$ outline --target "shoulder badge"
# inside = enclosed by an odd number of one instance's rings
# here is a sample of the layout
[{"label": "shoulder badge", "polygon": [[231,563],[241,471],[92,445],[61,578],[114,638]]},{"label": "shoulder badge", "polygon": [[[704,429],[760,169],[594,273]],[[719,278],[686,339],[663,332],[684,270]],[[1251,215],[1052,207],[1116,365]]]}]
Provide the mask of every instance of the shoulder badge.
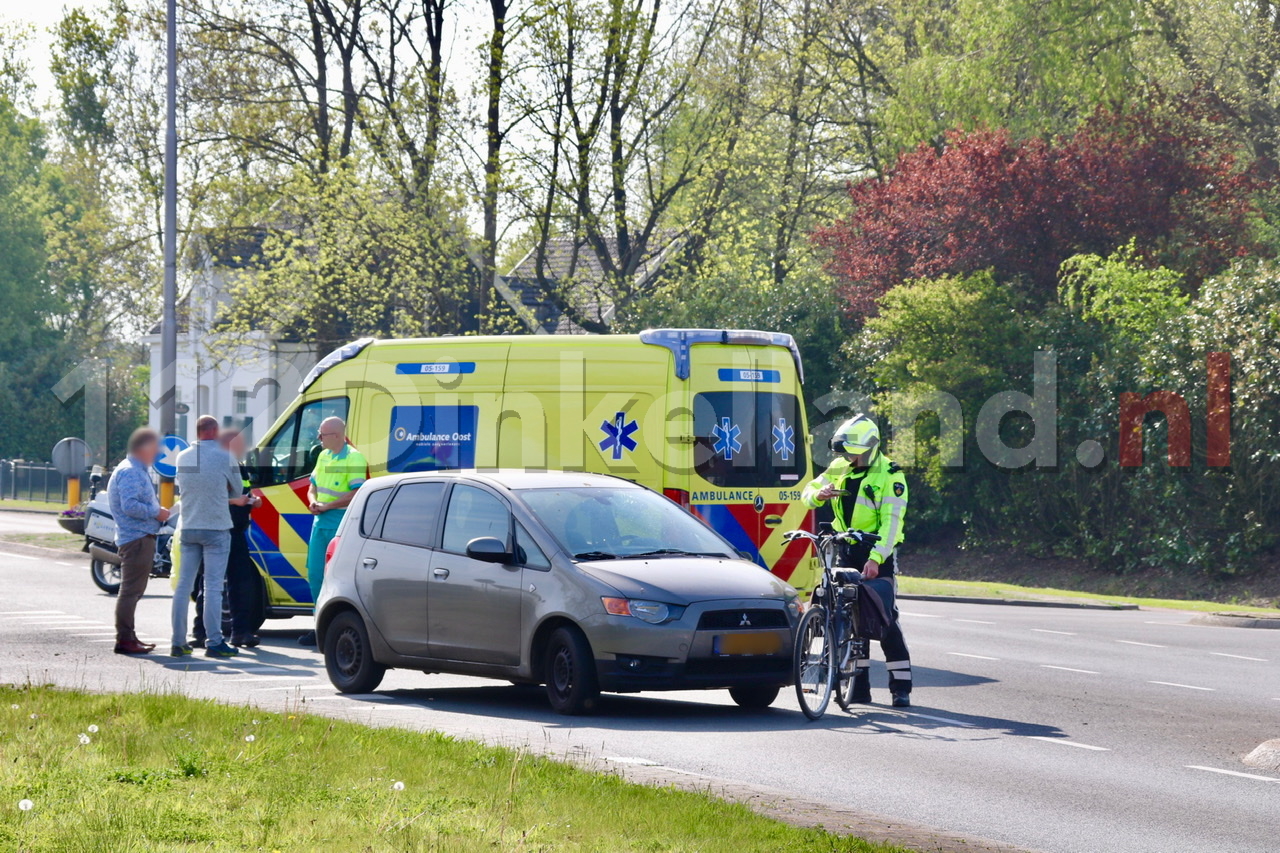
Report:
[{"label": "shoulder badge", "polygon": [[893,489],[895,496],[900,497],[904,494],[905,490],[905,484],[901,482],[894,482]]}]

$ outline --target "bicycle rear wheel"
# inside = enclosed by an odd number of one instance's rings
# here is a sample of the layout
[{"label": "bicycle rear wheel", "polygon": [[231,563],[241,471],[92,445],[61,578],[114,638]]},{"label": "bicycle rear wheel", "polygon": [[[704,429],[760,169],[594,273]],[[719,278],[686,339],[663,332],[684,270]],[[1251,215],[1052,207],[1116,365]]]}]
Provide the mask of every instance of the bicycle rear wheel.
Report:
[{"label": "bicycle rear wheel", "polygon": [[835,650],[833,639],[829,634],[829,625],[826,609],[820,605],[813,605],[807,610],[799,625],[793,656],[793,675],[797,697],[803,713],[811,720],[817,720],[824,714],[831,698],[836,681]]}]

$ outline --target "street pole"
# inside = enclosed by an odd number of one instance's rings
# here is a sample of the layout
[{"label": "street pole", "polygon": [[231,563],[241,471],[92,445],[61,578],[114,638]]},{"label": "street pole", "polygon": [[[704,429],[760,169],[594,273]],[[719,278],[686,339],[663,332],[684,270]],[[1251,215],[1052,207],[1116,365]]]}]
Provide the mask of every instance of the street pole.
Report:
[{"label": "street pole", "polygon": [[[164,223],[163,244],[164,262],[162,340],[162,362],[160,392],[161,411],[160,431],[163,436],[173,434],[175,428],[177,335],[176,301],[177,245],[177,131],[176,127],[177,47],[176,0],[167,0],[166,41],[166,125],[164,175]],[[170,478],[162,478],[160,493],[161,505],[171,507],[174,501],[174,484]]]}]

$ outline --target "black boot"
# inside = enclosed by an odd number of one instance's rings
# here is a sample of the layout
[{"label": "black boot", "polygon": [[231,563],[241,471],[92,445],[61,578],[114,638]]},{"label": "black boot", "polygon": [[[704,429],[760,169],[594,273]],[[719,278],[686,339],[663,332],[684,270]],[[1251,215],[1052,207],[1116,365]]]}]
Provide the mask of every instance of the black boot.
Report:
[{"label": "black boot", "polygon": [[871,692],[869,684],[869,676],[866,669],[862,668],[854,678],[853,684],[849,699],[849,704],[870,704],[872,701]]},{"label": "black boot", "polygon": [[906,708],[911,707],[910,694],[908,691],[900,690],[892,692],[892,706],[896,708]]}]

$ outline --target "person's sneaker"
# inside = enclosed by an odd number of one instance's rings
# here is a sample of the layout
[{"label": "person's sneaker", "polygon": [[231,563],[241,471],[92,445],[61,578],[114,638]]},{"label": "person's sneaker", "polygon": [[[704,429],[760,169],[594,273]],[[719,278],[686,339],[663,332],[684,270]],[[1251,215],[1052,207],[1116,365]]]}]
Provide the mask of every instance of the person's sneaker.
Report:
[{"label": "person's sneaker", "polygon": [[175,657],[181,657],[193,655],[193,647],[189,645],[182,645],[180,646],[171,646],[170,652],[170,656]]},{"label": "person's sneaker", "polygon": [[910,694],[904,691],[893,692],[892,707],[899,708],[906,708],[911,707]]},{"label": "person's sneaker", "polygon": [[233,636],[231,640],[231,645],[235,647],[253,648],[258,646],[260,642],[260,638],[255,634],[248,634],[250,635]]},{"label": "person's sneaker", "polygon": [[307,632],[299,638],[299,644],[306,647],[317,647],[317,637],[316,632],[313,630]]},{"label": "person's sneaker", "polygon": [[216,645],[206,646],[205,656],[210,657],[227,658],[236,656],[240,653],[235,649],[228,645],[224,641]]}]

